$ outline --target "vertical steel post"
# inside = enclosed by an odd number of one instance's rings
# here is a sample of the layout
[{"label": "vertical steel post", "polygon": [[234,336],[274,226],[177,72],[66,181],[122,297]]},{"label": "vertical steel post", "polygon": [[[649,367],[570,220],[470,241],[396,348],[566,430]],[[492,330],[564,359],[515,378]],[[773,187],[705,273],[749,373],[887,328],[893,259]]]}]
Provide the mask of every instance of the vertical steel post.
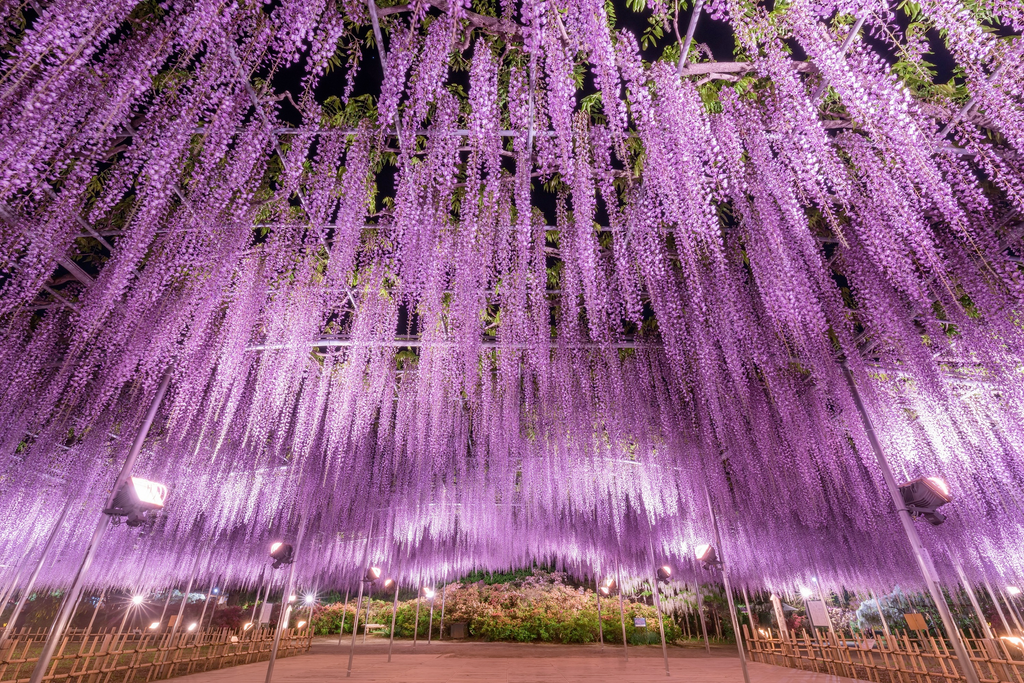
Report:
[{"label": "vertical steel post", "polygon": [[[101,511],[81,564],[51,626],[50,632],[33,670],[29,683],[41,683],[49,668],[50,662],[77,605],[86,575],[92,563],[109,523],[108,515]],[[165,372],[114,485],[105,501],[104,510],[109,508],[114,498],[128,479],[171,381],[172,371],[169,367]]]},{"label": "vertical steel post", "polygon": [[1021,633],[1024,633],[1024,626],[1022,626],[1021,619],[1016,607],[1010,597],[1002,587],[1000,587],[1000,592],[1005,602],[1009,608],[1014,621]]},{"label": "vertical steel post", "polygon": [[621,569],[617,560],[616,567],[616,580],[619,598],[620,612],[620,619],[624,649],[624,658],[628,663],[628,652],[627,637],[624,616],[624,601],[622,592],[621,573]]},{"label": "vertical steel post", "polygon": [[669,663],[667,653],[667,646],[665,638],[663,619],[660,602],[660,592],[657,575],[656,562],[653,547],[653,541],[652,534],[649,538],[650,563],[650,569],[651,573],[650,578],[653,597],[659,624],[659,629],[665,668],[665,675],[670,677]]},{"label": "vertical steel post", "polygon": [[166,615],[167,610],[169,606],[170,601],[174,591],[173,585],[168,587],[168,593],[158,621],[159,624],[163,625],[163,620]]},{"label": "vertical steel post", "polygon": [[439,631],[439,641],[443,641],[443,629],[445,606],[446,582],[442,581],[442,602],[440,618]]},{"label": "vertical steel post", "polygon": [[937,574],[930,556],[922,541],[912,518],[904,503],[897,484],[856,385],[856,381],[845,358],[840,365],[870,445],[873,451],[887,488],[929,591],[943,623],[944,628],[953,648],[968,683],[980,683],[979,678],[939,587]]},{"label": "vertical steel post", "polygon": [[183,620],[189,594],[194,583],[202,555],[202,551],[198,552],[184,593],[182,599],[177,616],[176,615],[175,623],[172,627],[170,635],[170,640],[172,640],[178,631]]},{"label": "vertical steel post", "polygon": [[[304,527],[300,528],[293,551],[292,560],[283,592],[278,624],[276,628],[265,680],[265,683],[271,683],[273,671],[279,649],[282,633],[287,624],[289,605],[289,600],[291,593],[294,588],[295,568],[297,557],[304,534]],[[269,597],[269,585],[268,585],[267,593]]]},{"label": "vertical steel post", "polygon": [[984,584],[989,595],[994,604],[998,615],[1006,633],[1012,636],[1012,629],[1011,629],[1003,611],[996,594],[987,578],[984,579]]},{"label": "vertical steel post", "polygon": [[368,624],[370,620],[370,607],[372,599],[372,595],[373,583],[371,582],[368,587],[368,592],[366,604],[366,615],[364,621],[364,629],[363,638],[362,642],[365,644],[366,639],[367,635],[366,624]]},{"label": "vertical steel post", "polygon": [[745,683],[750,683],[743,643],[742,634],[740,630],[728,574],[728,566],[726,560],[726,555],[723,548],[718,522],[713,507],[709,489],[706,482],[704,486],[709,513],[712,520],[716,546],[721,564],[722,575],[731,619],[737,643],[737,647],[743,676]]},{"label": "vertical steel post", "polygon": [[370,523],[364,548],[364,554],[362,563],[360,569],[358,599],[354,618],[352,639],[349,656],[346,677],[350,677],[351,673],[358,628],[359,615],[361,607],[363,589],[363,585],[369,565],[369,549],[374,527],[374,518],[371,513]]},{"label": "vertical steel post", "polygon": [[435,587],[431,589],[432,591],[432,595],[430,599],[430,608],[428,624],[428,645],[432,644],[431,643],[432,633],[432,624],[434,612],[434,608],[435,604],[434,596],[436,596],[436,583]]},{"label": "vertical steel post", "polygon": [[600,585],[600,578],[599,573],[595,572],[595,579],[597,603],[597,610],[599,630],[599,642],[601,647],[603,648],[603,625],[601,617]]},{"label": "vertical steel post", "polygon": [[339,639],[338,643],[341,647],[344,633],[344,625],[346,621],[347,617],[347,608],[349,603],[350,593],[350,588],[346,588],[346,594],[344,603],[344,607],[342,611],[342,621],[340,630],[339,635]]},{"label": "vertical steel post", "polygon": [[393,609],[390,633],[388,653],[388,662],[390,663],[391,659],[396,621],[399,586],[396,578],[395,585],[395,595],[393,605]]},{"label": "vertical steel post", "polygon": [[[414,631],[413,642],[412,646],[415,647],[417,643],[418,635],[418,625],[420,610],[421,595],[422,591],[422,586],[419,586],[417,593],[416,616],[415,615]],[[423,579],[420,577],[420,581]]]},{"label": "vertical steel post", "polygon": [[[6,642],[26,602],[45,563],[48,554],[73,504],[73,498],[69,498],[48,537],[43,547],[35,568],[30,576],[14,609],[8,620],[7,625],[0,636],[0,648]],[[0,606],[0,613],[6,605],[6,600]],[[15,577],[15,586],[19,577]]]},{"label": "vertical steel post", "polygon": [[697,598],[697,602],[698,614],[702,633],[705,644],[706,652],[710,655],[710,645],[704,613],[703,604],[701,583],[700,583],[695,569],[695,590]]},{"label": "vertical steel post", "polygon": [[106,587],[101,593],[101,594],[94,609],[94,612],[90,620],[85,633],[89,634],[94,623],[99,610],[103,605],[107,591]]},{"label": "vertical steel post", "polygon": [[994,635],[986,619],[975,594],[959,560],[954,558],[954,567],[966,593],[981,627],[983,637],[990,639],[994,639]]},{"label": "vertical steel post", "polygon": [[881,622],[883,627],[883,631],[887,638],[891,637],[887,622],[885,619],[880,600],[876,595],[873,590],[870,590],[870,594],[875,601],[878,608]]}]

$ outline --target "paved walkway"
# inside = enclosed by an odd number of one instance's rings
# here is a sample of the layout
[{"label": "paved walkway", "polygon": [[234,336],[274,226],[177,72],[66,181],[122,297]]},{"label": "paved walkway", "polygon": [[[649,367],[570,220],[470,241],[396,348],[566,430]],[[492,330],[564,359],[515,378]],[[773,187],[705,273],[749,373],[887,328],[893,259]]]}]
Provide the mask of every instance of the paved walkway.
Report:
[{"label": "paved walkway", "polygon": [[[429,646],[421,642],[413,649],[410,641],[395,641],[392,663],[387,663],[387,640],[372,637],[356,646],[351,679],[345,677],[351,640],[350,635],[341,648],[335,639],[316,639],[310,653],[279,660],[274,669],[274,683],[300,683],[330,681],[370,681],[384,683],[561,683],[578,681],[588,683],[646,683],[666,679],[660,646],[630,647],[628,662],[624,661],[621,647],[590,645],[558,645],[435,641]],[[688,683],[744,683],[735,650],[715,648],[710,656],[703,649],[670,647],[670,680],[684,680]],[[754,663],[749,663],[751,683],[853,683],[850,679]],[[173,679],[182,683],[261,683],[265,677],[267,664],[263,662]]]}]

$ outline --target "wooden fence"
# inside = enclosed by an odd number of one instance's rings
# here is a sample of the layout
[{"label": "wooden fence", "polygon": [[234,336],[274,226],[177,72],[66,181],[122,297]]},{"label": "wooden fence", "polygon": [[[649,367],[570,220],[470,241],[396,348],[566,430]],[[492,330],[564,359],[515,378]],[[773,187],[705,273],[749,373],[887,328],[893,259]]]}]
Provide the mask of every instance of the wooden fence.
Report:
[{"label": "wooden fence", "polygon": [[[753,634],[745,624],[743,628],[749,654],[753,661],[831,674],[881,683],[946,683],[965,680],[951,646],[943,639],[905,632],[888,636],[839,635],[821,630],[814,634],[803,631],[783,637],[776,631],[759,629]],[[1019,640],[976,638],[964,633],[964,640],[982,683],[1024,683],[1024,651]]]},{"label": "wooden fence", "polygon": [[[65,683],[140,683],[269,659],[274,637],[274,629],[266,628],[243,631],[223,629],[193,633],[185,631],[176,634],[97,632],[69,631],[56,651],[44,680]],[[9,638],[0,651],[0,681],[17,683],[28,682],[46,638],[46,632],[23,629]],[[311,645],[312,630],[286,629],[282,634],[278,658],[306,652]]]}]

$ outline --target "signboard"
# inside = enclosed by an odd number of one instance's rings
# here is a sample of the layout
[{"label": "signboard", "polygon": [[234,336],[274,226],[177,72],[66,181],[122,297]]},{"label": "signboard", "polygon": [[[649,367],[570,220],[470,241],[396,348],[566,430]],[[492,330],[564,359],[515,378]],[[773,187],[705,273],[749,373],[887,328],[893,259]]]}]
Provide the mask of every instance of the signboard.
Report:
[{"label": "signboard", "polygon": [[264,603],[261,609],[259,619],[259,624],[265,624],[270,622],[271,616],[272,611],[275,603]]},{"label": "signboard", "polygon": [[808,613],[814,625],[820,627],[826,627],[830,624],[825,604],[820,600],[807,600],[806,605]]},{"label": "signboard", "polygon": [[929,629],[923,615],[919,613],[906,613],[904,616],[908,626],[911,630],[922,631]]},{"label": "signboard", "polygon": [[170,628],[174,626],[177,621],[178,616],[175,614],[173,614],[169,616],[167,627]]},{"label": "signboard", "polygon": [[634,627],[639,628],[646,628],[646,619],[643,617],[634,617]]}]

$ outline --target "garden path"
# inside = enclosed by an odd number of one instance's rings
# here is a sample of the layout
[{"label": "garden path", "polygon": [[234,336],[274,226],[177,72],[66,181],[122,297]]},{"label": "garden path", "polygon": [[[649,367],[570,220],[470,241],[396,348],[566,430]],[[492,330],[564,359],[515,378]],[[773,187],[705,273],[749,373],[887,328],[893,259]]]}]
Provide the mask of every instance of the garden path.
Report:
[{"label": "garden path", "polygon": [[[579,681],[589,683],[626,683],[665,680],[661,649],[657,646],[631,647],[629,662],[623,660],[621,646],[532,644],[434,641],[430,646],[421,641],[413,649],[411,641],[395,641],[392,662],[387,664],[387,639],[370,637],[364,646],[360,635],[350,680],[380,683],[467,683],[486,682],[523,683],[562,683]],[[344,681],[350,642],[348,637],[341,648],[335,639],[317,638],[310,653],[280,660],[275,664],[274,683],[301,683],[327,681]],[[688,683],[743,683],[740,668],[733,648],[716,647],[710,656],[701,648],[672,647],[669,651],[671,675],[668,680],[684,680]],[[850,679],[750,662],[751,683],[854,683]],[[258,663],[183,677],[175,680],[181,683],[256,683],[264,679],[267,663]]]}]

